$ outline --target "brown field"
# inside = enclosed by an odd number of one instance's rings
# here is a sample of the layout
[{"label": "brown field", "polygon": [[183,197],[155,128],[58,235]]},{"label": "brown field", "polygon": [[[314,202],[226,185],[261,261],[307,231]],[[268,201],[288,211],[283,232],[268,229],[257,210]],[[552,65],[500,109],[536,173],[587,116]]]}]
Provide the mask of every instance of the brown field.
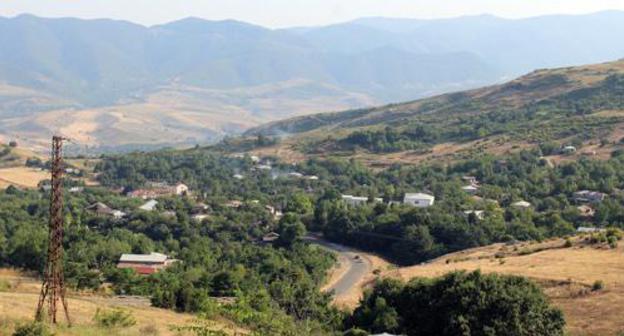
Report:
[{"label": "brown field", "polygon": [[[171,327],[189,325],[197,318],[192,315],[179,313],[169,310],[149,307],[142,303],[134,303],[131,299],[124,300],[81,293],[70,293],[68,300],[68,304],[73,325],[70,329],[65,324],[64,315],[59,315],[61,322],[60,326],[55,329],[57,336],[95,335],[99,336],[124,335],[132,336],[145,335],[177,336],[188,335],[171,329]],[[18,272],[10,270],[0,270],[0,282],[10,284],[10,289],[0,290],[0,335],[9,335],[15,326],[21,323],[32,321],[38,300],[39,282]],[[93,319],[97,308],[109,309],[114,307],[120,307],[129,311],[136,320],[136,325],[128,328],[109,330],[98,327],[94,324]],[[232,335],[238,335],[245,334],[245,330],[235,327],[230,321],[221,320],[217,321],[207,321],[217,330],[223,330]]]},{"label": "brown field", "polygon": [[20,167],[14,167],[8,168],[0,169],[0,188],[5,187],[9,185],[14,185],[19,187],[28,188],[36,188],[39,182],[49,178],[49,173],[36,168]]},{"label": "brown field", "polygon": [[[406,280],[416,277],[433,277],[457,270],[480,270],[487,273],[491,272],[524,276],[533,279],[541,285],[554,304],[565,313],[569,335],[616,335],[624,330],[624,320],[620,311],[624,304],[624,247],[620,246],[616,249],[586,245],[580,238],[575,238],[573,246],[569,248],[564,248],[562,238],[542,243],[506,245],[502,244],[467,250],[443,256],[425,264],[385,272],[384,276]],[[598,279],[606,284],[604,290],[592,291],[591,287]]]}]

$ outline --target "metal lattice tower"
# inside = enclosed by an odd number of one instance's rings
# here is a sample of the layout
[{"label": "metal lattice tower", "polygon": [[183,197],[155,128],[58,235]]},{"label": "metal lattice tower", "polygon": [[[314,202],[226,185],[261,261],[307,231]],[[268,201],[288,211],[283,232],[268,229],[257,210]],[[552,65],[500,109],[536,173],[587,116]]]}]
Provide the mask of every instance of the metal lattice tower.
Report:
[{"label": "metal lattice tower", "polygon": [[64,229],[63,206],[63,176],[64,170],[63,166],[62,149],[64,138],[60,136],[53,136],[52,140],[51,163],[51,192],[49,222],[49,236],[47,260],[44,272],[44,277],[38,304],[36,315],[36,319],[40,321],[44,319],[45,311],[47,308],[47,314],[50,322],[56,324],[57,322],[57,304],[60,299],[62,303],[68,325],[71,325],[65,294],[64,276],[63,267],[63,233]]}]

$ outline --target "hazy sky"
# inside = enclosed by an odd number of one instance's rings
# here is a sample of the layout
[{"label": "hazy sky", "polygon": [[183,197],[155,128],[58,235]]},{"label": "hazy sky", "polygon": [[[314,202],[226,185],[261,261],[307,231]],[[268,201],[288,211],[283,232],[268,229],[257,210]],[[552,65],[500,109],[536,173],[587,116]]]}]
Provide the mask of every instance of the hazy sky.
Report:
[{"label": "hazy sky", "polygon": [[505,17],[514,18],[559,13],[569,14],[586,13],[610,9],[624,10],[624,0],[0,0],[0,16],[13,16],[23,13],[28,13],[48,17],[68,16],[86,18],[111,18],[128,20],[133,22],[149,25],[171,21],[185,17],[194,16],[209,19],[235,19],[258,24],[269,27],[283,27],[307,25],[319,25],[346,21],[360,17],[375,16],[421,18],[433,18],[480,14],[487,13]]}]

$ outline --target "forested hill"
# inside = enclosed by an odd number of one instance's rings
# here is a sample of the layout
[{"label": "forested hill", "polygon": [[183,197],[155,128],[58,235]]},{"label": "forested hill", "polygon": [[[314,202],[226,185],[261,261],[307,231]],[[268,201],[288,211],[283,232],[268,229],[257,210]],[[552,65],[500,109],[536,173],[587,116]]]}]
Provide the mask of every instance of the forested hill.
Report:
[{"label": "forested hill", "polygon": [[432,151],[436,145],[448,143],[457,144],[468,143],[479,139],[496,147],[503,143],[526,145],[555,141],[562,145],[572,143],[580,146],[590,140],[619,140],[617,131],[624,122],[624,59],[610,63],[536,71],[507,83],[474,90],[443,95],[432,98],[374,108],[306,116],[273,123],[250,130],[245,134],[250,136],[263,135],[272,136],[291,135],[290,139],[280,145],[305,153],[358,153],[363,152],[379,154],[406,151],[425,153]]}]

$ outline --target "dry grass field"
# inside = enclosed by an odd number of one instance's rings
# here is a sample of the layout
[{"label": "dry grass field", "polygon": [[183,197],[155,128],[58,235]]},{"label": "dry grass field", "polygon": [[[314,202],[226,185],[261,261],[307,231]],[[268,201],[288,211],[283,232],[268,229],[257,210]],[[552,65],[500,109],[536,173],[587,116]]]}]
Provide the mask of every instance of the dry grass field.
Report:
[{"label": "dry grass field", "polygon": [[49,172],[43,171],[39,169],[35,168],[23,167],[16,167],[6,168],[0,169],[0,188],[5,188],[9,185],[14,185],[19,187],[28,188],[36,188],[39,182],[49,178]]},{"label": "dry grass field", "polygon": [[[168,310],[149,307],[134,300],[123,300],[81,293],[70,293],[68,303],[73,326],[69,329],[65,324],[64,316],[60,315],[62,323],[55,330],[57,336],[112,336],[116,335],[123,336],[155,335],[164,336],[182,336],[187,334],[173,330],[172,327],[189,325],[196,319],[193,315],[178,313]],[[9,270],[0,270],[0,335],[10,335],[15,326],[32,320],[37,304],[40,285],[35,279],[15,271]],[[110,309],[115,307],[120,307],[130,312],[136,320],[136,325],[127,328],[109,329],[99,327],[94,323],[93,318],[97,309]],[[222,330],[232,335],[245,334],[244,330],[237,328],[227,321],[208,321],[217,330]]]},{"label": "dry grass field", "polygon": [[[624,305],[624,246],[612,250],[606,246],[594,246],[586,244],[580,237],[572,238],[572,247],[564,247],[565,242],[562,238],[541,243],[523,243],[511,245],[497,244],[463,251],[443,256],[425,264],[385,272],[383,276],[398,278],[406,280],[416,277],[433,277],[457,270],[480,270],[487,273],[492,272],[524,276],[533,279],[541,285],[554,304],[564,311],[569,335],[617,335],[624,330],[624,320],[621,309]],[[604,289],[593,291],[592,286],[597,281],[603,281]]]}]

